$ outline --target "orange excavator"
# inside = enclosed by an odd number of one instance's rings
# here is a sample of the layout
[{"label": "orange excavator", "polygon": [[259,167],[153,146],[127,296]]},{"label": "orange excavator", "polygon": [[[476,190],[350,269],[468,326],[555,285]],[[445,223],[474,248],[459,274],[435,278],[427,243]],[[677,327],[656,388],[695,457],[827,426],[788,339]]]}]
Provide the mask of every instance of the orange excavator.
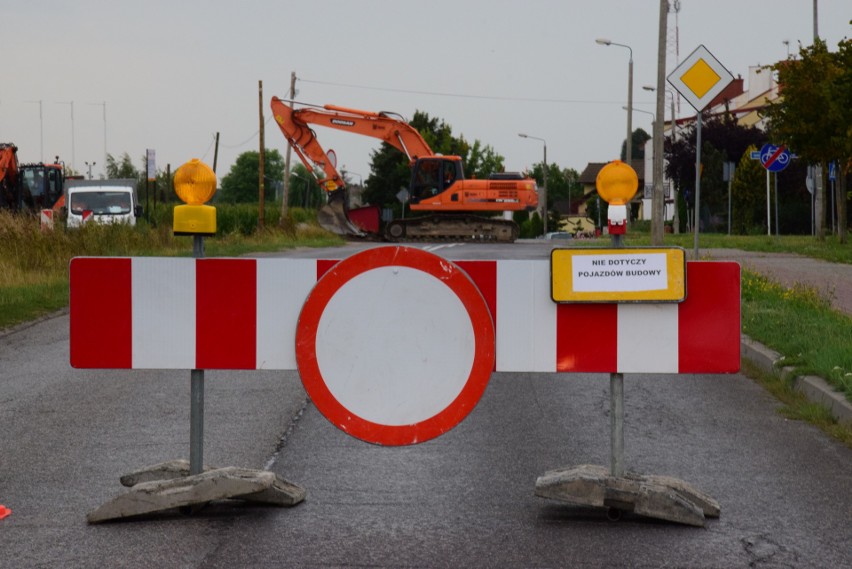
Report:
[{"label": "orange excavator", "polygon": [[464,178],[461,157],[435,154],[417,130],[395,113],[365,111],[330,105],[294,109],[275,96],[271,103],[273,115],[280,129],[299,157],[327,193],[328,203],[318,212],[318,221],[325,228],[340,235],[363,236],[363,232],[351,222],[347,213],[345,182],[336,169],[335,161],[320,145],[311,125],[317,125],[380,139],[401,151],[409,158],[412,176],[408,192],[411,211],[430,212],[421,216],[391,221],[385,228],[385,238],[391,241],[442,239],[511,242],[519,236],[519,226],[511,220],[487,215],[521,210],[532,211],[538,206],[535,180],[519,175],[504,174],[485,180]]}]

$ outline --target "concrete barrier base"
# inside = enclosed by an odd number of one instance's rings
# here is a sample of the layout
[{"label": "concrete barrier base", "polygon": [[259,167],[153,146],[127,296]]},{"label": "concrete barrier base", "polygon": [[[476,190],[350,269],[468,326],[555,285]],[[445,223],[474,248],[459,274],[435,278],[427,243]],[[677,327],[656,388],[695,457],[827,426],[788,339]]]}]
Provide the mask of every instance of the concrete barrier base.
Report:
[{"label": "concrete barrier base", "polygon": [[537,479],[535,494],[540,497],[553,499],[577,505],[608,508],[610,517],[616,519],[628,512],[647,517],[700,527],[704,526],[706,517],[718,517],[720,513],[719,503],[711,497],[681,480],[671,477],[625,473],[623,477],[613,477],[607,467],[595,465],[581,465],[547,472]]},{"label": "concrete barrier base", "polygon": [[189,475],[189,462],[178,460],[159,464],[121,477],[121,483],[130,489],[88,514],[87,521],[92,524],[118,519],[155,513],[177,508],[189,507],[195,509],[214,500],[236,499],[278,506],[293,506],[303,501],[306,495],[305,489],[284,479],[272,472],[233,467],[217,468],[205,467],[204,473]]}]

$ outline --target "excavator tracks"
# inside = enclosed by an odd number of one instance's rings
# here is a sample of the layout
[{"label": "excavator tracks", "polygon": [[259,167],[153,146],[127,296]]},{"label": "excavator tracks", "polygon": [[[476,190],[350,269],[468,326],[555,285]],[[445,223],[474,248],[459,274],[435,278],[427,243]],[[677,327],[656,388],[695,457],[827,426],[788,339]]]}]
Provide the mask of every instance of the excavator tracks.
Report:
[{"label": "excavator tracks", "polygon": [[433,241],[492,242],[505,243],[514,242],[519,236],[519,226],[511,220],[470,215],[442,215],[438,214],[407,219],[397,219],[388,224],[385,231],[385,238],[392,242]]}]

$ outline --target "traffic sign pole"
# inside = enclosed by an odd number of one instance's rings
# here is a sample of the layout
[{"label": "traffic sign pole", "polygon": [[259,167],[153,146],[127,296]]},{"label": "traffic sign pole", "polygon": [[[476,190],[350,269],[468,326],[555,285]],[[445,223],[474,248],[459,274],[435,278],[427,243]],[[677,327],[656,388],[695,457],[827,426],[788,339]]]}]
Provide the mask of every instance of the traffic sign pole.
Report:
[{"label": "traffic sign pole", "polygon": [[765,144],[757,154],[757,156],[766,170],[767,235],[771,235],[771,206],[770,173],[771,172],[776,174],[775,180],[776,222],[776,234],[780,235],[778,207],[777,182],[777,173],[783,170],[787,167],[794,156],[790,154],[784,145],[777,146],[770,144]]},{"label": "traffic sign pole", "polygon": [[696,176],[693,220],[694,226],[694,250],[695,260],[699,255],[700,195],[700,170],[702,111],[733,81],[733,75],[701,44],[682,62],[675,69],[668,77],[669,82],[697,110],[696,151]]},{"label": "traffic sign pole", "polygon": [[767,235],[771,235],[771,224],[770,185],[770,172],[767,168],[766,173],[766,201],[767,223]]},{"label": "traffic sign pole", "polygon": [[693,224],[694,238],[694,259],[699,260],[699,245],[700,205],[701,152],[702,111],[698,110],[696,117],[697,122],[696,135],[696,153],[695,176],[695,191],[693,216],[694,220]]}]

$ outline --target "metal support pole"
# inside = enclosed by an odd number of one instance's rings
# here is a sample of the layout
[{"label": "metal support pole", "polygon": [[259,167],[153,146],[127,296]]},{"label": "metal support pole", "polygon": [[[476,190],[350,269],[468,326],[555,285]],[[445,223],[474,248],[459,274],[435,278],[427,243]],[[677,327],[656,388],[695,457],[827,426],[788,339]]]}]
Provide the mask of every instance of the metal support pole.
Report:
[{"label": "metal support pole", "polygon": [[780,220],[779,213],[778,190],[778,174],[776,171],[774,174],[774,192],[775,206],[776,236],[780,236]]},{"label": "metal support pole", "polygon": [[731,235],[732,219],[732,188],[733,174],[729,167],[728,176],[729,176],[728,183],[728,233],[729,237]]},{"label": "metal support pole", "polygon": [[[611,476],[616,477],[622,477],[624,473],[624,402],[623,373],[610,373],[610,385],[611,407],[610,411],[611,437]],[[613,248],[624,248],[623,235],[619,234],[610,236]]]},{"label": "metal support pole", "polygon": [[701,168],[701,143],[702,121],[702,113],[700,110],[697,114],[696,143],[695,185],[693,222],[694,240],[694,259],[699,260],[699,238],[700,216],[700,190]]},{"label": "metal support pole", "polygon": [[191,407],[190,430],[190,475],[201,474],[203,470],[203,439],[204,417],[204,370],[194,369],[191,372]]},{"label": "metal support pole", "polygon": [[611,475],[614,477],[622,477],[624,473],[624,393],[623,374],[613,372],[610,376],[611,412]]},{"label": "metal support pole", "polygon": [[[194,369],[191,372],[191,405],[190,428],[190,475],[203,473],[203,438],[204,416],[204,370]],[[204,249],[203,236],[195,234],[193,244],[193,257],[198,258],[204,258]]]},{"label": "metal support pole", "polygon": [[766,201],[767,223],[767,235],[771,237],[771,214],[770,181],[770,174],[769,170],[766,170]]}]

